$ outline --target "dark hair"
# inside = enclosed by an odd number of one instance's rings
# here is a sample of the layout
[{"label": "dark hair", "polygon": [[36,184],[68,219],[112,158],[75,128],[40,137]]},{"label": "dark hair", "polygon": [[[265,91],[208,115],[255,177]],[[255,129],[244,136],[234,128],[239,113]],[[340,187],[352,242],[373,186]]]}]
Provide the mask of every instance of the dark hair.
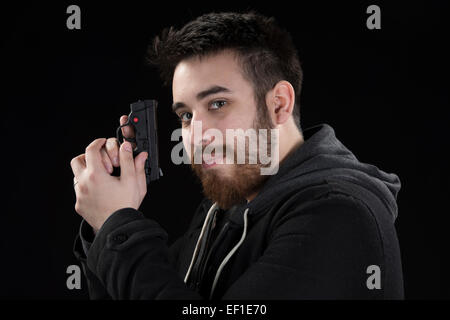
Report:
[{"label": "dark hair", "polygon": [[279,27],[276,23],[274,18],[268,18],[254,12],[242,14],[227,12],[225,13],[211,13],[203,15],[188,23],[177,31],[174,27],[163,30],[161,36],[155,37],[152,44],[148,49],[148,61],[159,68],[162,79],[166,85],[170,85],[173,78],[174,71],[179,62],[187,58],[195,56],[205,56],[217,53],[223,50],[230,49],[235,51],[243,69],[243,74],[253,85],[255,92],[255,98],[258,106],[266,106],[265,99],[266,93],[273,88],[278,81],[285,80],[291,83],[296,93],[293,115],[298,128],[300,129],[299,100],[303,76],[301,67],[295,47],[289,33]]}]

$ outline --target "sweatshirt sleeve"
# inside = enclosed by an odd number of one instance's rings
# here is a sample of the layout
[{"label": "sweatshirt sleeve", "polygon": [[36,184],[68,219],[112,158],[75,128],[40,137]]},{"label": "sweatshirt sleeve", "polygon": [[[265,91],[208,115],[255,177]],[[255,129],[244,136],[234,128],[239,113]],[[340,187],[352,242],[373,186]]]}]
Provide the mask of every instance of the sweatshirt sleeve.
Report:
[{"label": "sweatshirt sleeve", "polygon": [[324,198],[311,201],[306,207],[298,204],[281,217],[273,228],[265,250],[258,260],[239,277],[223,294],[222,299],[288,299],[383,299],[383,285],[381,281],[381,290],[369,289],[367,282],[370,276],[367,272],[369,266],[374,265],[380,267],[382,280],[385,267],[382,246],[377,224],[370,211],[362,202],[349,196],[341,195],[330,195]]},{"label": "sweatshirt sleeve", "polygon": [[81,264],[82,268],[87,284],[88,291],[90,299],[95,300],[110,300],[111,298],[105,289],[103,285],[99,280],[95,274],[87,267],[87,254],[89,250],[93,240],[95,236],[92,229],[84,219],[83,219],[80,225],[80,229],[78,234],[75,239],[73,250],[74,254],[77,259]]},{"label": "sweatshirt sleeve", "polygon": [[200,295],[187,287],[172,265],[167,242],[167,234],[159,224],[153,220],[145,217],[142,213],[132,208],[124,208],[113,213],[105,222],[96,235],[87,252],[86,261],[86,276],[91,275],[91,279],[98,279],[92,283],[102,286],[111,299],[148,299],[152,300],[165,299],[203,299]]}]

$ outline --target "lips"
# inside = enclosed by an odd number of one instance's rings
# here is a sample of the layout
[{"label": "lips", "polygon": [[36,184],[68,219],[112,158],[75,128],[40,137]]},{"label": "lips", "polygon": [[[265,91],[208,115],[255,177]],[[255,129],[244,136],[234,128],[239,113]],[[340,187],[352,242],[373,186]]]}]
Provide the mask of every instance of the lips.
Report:
[{"label": "lips", "polygon": [[215,157],[215,153],[213,152],[210,153],[212,154],[204,154],[202,160],[202,167],[205,168],[209,168],[215,165],[216,165]]},{"label": "lips", "polygon": [[202,163],[202,168],[207,169],[212,167],[216,165],[215,161],[214,163],[209,164],[205,163]]}]

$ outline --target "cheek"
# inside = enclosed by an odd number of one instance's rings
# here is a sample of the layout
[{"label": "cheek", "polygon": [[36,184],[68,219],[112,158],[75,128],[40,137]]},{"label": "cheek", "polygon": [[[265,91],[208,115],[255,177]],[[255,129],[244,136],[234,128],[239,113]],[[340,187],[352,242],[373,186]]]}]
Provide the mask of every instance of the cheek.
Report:
[{"label": "cheek", "polygon": [[189,157],[191,156],[191,136],[189,130],[185,129],[182,129],[182,139],[183,145],[186,151],[186,152]]},{"label": "cheek", "polygon": [[246,122],[238,113],[236,114],[231,114],[217,122],[215,127],[214,128],[214,129],[219,131],[222,133],[224,138],[225,138],[227,129],[235,130],[236,129],[244,129],[245,131],[245,126]]},{"label": "cheek", "polygon": [[240,107],[235,109],[233,113],[225,120],[227,128],[232,128],[241,129],[245,130],[253,127],[254,122],[256,115],[256,107],[253,105],[243,105]]}]

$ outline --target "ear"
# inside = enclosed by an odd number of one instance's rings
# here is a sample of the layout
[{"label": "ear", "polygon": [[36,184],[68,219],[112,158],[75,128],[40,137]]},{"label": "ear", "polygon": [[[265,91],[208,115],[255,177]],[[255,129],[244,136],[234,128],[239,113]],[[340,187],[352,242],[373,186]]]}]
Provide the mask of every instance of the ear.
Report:
[{"label": "ear", "polygon": [[292,114],[295,102],[295,92],[292,86],[288,81],[282,80],[277,83],[272,90],[269,91],[266,95],[266,101],[272,121],[276,124],[283,124],[289,119]]}]

